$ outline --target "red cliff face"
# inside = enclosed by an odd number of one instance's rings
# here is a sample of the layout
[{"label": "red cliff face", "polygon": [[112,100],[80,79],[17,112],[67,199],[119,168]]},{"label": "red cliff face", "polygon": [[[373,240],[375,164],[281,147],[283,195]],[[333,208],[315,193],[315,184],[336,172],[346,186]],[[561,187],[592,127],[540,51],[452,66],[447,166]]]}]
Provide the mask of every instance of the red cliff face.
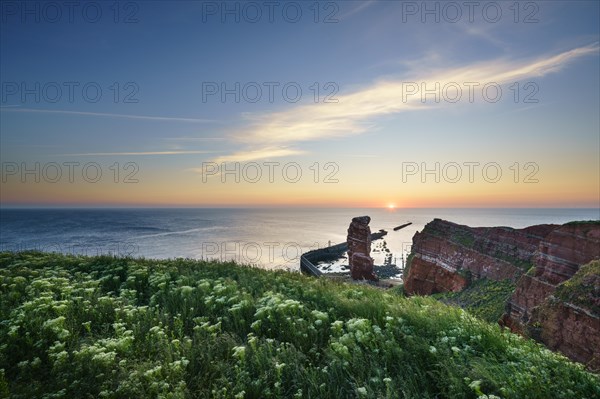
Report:
[{"label": "red cliff face", "polygon": [[600,315],[589,312],[587,309],[576,306],[570,303],[550,299],[532,310],[532,317],[528,326],[527,335],[545,344],[549,348],[560,352],[570,358],[586,365],[589,369],[597,372],[600,371]]},{"label": "red cliff face", "polygon": [[508,302],[506,308],[506,312],[502,317],[499,323],[504,326],[509,327],[513,332],[525,334],[524,325],[521,324],[521,320],[528,319],[530,310],[541,303],[550,295],[554,292],[555,286],[543,281],[528,275],[524,275],[519,281],[511,298]]},{"label": "red cliff face", "polygon": [[587,223],[581,224],[566,224],[554,230],[540,243],[538,253],[536,254],[535,263],[536,267],[535,276],[540,279],[555,285],[560,283],[572,277],[578,270],[580,266],[600,257],[600,228],[598,228],[598,224],[594,225]]},{"label": "red cliff face", "polygon": [[[495,280],[511,279],[516,282],[516,289],[506,305],[506,311],[499,323],[514,331],[536,339],[593,369],[600,369],[600,263],[594,268],[586,267],[585,277],[581,277],[581,266],[600,257],[600,222],[578,222],[561,225],[542,225],[519,229],[502,227],[482,228],[472,228],[436,219],[414,236],[411,258],[405,271],[404,281],[406,294],[426,295],[439,292],[463,290],[473,280],[484,278]],[[583,291],[586,295],[578,294],[571,298],[565,293]]]},{"label": "red cliff face", "polygon": [[513,331],[536,338],[552,349],[558,350],[575,360],[585,363],[591,368],[596,369],[600,368],[600,317],[597,308],[593,306],[594,301],[599,301],[598,296],[600,292],[593,291],[588,296],[590,300],[580,305],[574,305],[572,299],[562,299],[554,297],[558,288],[562,292],[577,291],[583,285],[592,286],[600,291],[600,276],[597,271],[589,273],[584,282],[575,284],[570,280],[577,276],[582,265],[600,257],[600,223],[571,223],[559,227],[551,232],[540,244],[534,259],[535,269],[520,279],[514,293],[508,302],[500,324],[508,327]]},{"label": "red cliff face", "polygon": [[539,246],[534,258],[535,269],[520,279],[513,295],[507,305],[507,311],[501,321],[515,331],[523,331],[523,324],[527,324],[530,316],[530,310],[544,302],[554,291],[557,285],[573,277],[582,265],[600,257],[600,223],[573,223],[558,227],[548,234],[546,238],[540,242]]},{"label": "red cliff face", "polygon": [[405,292],[409,294],[427,295],[439,292],[463,290],[468,284],[470,279],[488,278],[494,280],[509,279],[515,281],[531,266],[533,255],[544,235],[557,226],[542,225],[519,230],[505,227],[474,228],[436,219],[425,226],[423,232],[415,234],[413,238],[412,256],[404,275]]},{"label": "red cliff face", "polygon": [[458,274],[455,270],[437,264],[433,258],[430,262],[422,257],[414,257],[411,262],[411,266],[404,283],[404,291],[408,294],[413,294],[428,295],[440,292],[454,291],[459,291],[463,289],[468,285],[468,281],[466,277]]},{"label": "red cliff face", "polygon": [[580,267],[573,277],[556,286],[554,292],[539,305],[531,309],[531,315],[527,322],[527,333],[531,336],[546,344],[549,348],[560,351],[566,355],[583,363],[593,370],[600,372],[600,261],[596,260]]}]

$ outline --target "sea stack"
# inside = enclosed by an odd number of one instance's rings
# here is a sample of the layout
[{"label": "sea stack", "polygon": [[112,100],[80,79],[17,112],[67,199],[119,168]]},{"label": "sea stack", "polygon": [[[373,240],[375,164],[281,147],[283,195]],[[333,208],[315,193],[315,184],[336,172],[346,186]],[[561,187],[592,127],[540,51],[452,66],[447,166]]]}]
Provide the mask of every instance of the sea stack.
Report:
[{"label": "sea stack", "polygon": [[370,257],[371,245],[370,217],[368,216],[354,217],[348,229],[347,241],[348,249],[348,257],[351,275],[354,280],[367,280],[378,281],[377,277],[373,272],[373,258]]}]

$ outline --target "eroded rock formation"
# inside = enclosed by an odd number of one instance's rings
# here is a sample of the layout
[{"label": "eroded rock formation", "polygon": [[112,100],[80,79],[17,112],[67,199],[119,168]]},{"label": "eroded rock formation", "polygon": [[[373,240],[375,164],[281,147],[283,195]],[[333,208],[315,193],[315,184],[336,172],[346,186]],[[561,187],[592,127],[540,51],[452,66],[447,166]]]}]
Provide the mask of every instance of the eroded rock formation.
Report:
[{"label": "eroded rock formation", "polygon": [[[570,358],[585,364],[588,368],[597,372],[600,371],[600,313],[597,308],[599,304],[600,293],[596,291],[593,295],[584,294],[584,299],[587,295],[588,303],[582,304],[577,303],[580,298],[562,298],[556,294],[564,283],[557,287],[556,291],[539,305],[531,309],[531,315],[526,325],[527,330],[525,335],[529,336],[543,343],[552,350],[558,350]],[[586,286],[600,289],[600,263],[596,262],[596,271],[592,274],[588,274],[588,281],[583,281],[579,284],[566,287],[569,292],[585,291]],[[590,306],[590,302],[596,302],[596,309]]]},{"label": "eroded rock formation", "polygon": [[370,257],[371,247],[371,233],[369,225],[370,221],[370,216],[354,217],[348,229],[347,241],[348,249],[348,259],[352,278],[356,280],[363,279],[377,281],[377,277],[373,272],[373,258]]},{"label": "eroded rock formation", "polygon": [[465,288],[471,279],[486,278],[498,281],[508,279],[515,281],[531,267],[534,254],[540,242],[557,225],[542,225],[519,229],[504,227],[490,227],[474,228],[436,219],[426,225],[423,231],[414,235],[410,260],[404,274],[404,288],[406,293],[411,294],[427,295],[439,292],[459,291]]},{"label": "eroded rock formation", "polygon": [[519,280],[514,293],[506,305],[506,311],[499,323],[508,327],[513,331],[535,338],[554,350],[558,350],[576,360],[586,364],[593,369],[600,370],[600,313],[598,305],[600,301],[600,267],[580,267],[600,257],[600,223],[569,223],[555,229],[541,242],[534,258],[534,268]]},{"label": "eroded rock formation", "polygon": [[600,292],[600,263],[596,262],[595,267],[581,266],[600,257],[600,222],[575,222],[562,225],[539,225],[517,230],[505,227],[473,228],[437,219],[424,226],[424,230],[413,237],[413,246],[404,277],[404,289],[407,294],[429,295],[433,293],[464,290],[474,279],[485,278],[498,281],[508,279],[516,283],[515,291],[506,304],[506,312],[499,322],[513,331],[536,339],[595,370],[600,369]]}]

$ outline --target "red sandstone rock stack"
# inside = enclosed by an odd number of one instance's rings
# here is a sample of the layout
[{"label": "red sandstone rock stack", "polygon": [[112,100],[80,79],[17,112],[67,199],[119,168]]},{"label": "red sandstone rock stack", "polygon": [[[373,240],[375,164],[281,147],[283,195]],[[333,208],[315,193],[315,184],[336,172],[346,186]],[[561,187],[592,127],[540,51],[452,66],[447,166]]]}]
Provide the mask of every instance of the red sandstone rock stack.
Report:
[{"label": "red sandstone rock stack", "polygon": [[354,217],[348,229],[347,243],[348,247],[348,256],[352,279],[361,280],[363,279],[377,281],[377,277],[373,272],[373,260],[370,256],[371,246],[371,233],[369,225],[370,221],[370,216]]}]

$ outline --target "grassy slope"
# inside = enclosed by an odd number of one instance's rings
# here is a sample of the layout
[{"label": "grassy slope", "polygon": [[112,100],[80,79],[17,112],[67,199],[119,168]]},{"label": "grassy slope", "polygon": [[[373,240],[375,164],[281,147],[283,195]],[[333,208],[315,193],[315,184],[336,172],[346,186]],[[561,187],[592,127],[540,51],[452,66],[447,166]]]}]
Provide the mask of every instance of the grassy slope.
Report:
[{"label": "grassy slope", "polygon": [[460,306],[472,314],[491,323],[497,322],[504,312],[506,303],[514,291],[516,285],[509,280],[499,281],[495,281],[487,279],[480,279],[475,281],[468,287],[462,291],[458,292],[449,292],[432,295],[432,297],[440,300],[445,303]]},{"label": "grassy slope", "polygon": [[570,279],[564,282],[558,286],[556,292],[552,295],[561,300],[587,309],[596,315],[600,315],[600,305],[598,300],[600,289],[598,282],[600,275],[600,260],[595,260],[585,265],[581,266],[577,273]]},{"label": "grassy slope", "polygon": [[422,398],[475,398],[485,393],[507,398],[591,398],[600,396],[600,380],[577,365],[531,341],[527,341],[430,298],[405,298],[365,286],[349,285],[282,272],[271,272],[232,265],[181,260],[157,261],[103,257],[89,258],[33,253],[18,254],[0,253],[0,370],[0,397],[9,391],[13,398],[137,397],[183,398],[187,397]]}]

